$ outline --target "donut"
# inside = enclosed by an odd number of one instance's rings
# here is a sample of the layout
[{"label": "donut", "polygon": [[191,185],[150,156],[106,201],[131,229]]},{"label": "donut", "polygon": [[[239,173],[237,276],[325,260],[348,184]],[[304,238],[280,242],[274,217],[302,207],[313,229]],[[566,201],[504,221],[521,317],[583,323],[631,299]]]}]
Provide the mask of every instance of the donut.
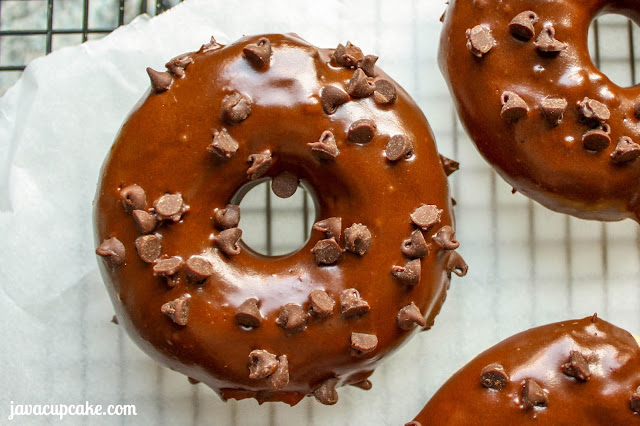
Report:
[{"label": "donut", "polygon": [[585,219],[613,221],[629,218],[640,222],[640,87],[619,87],[595,67],[589,55],[587,39],[590,24],[600,13],[618,13],[637,20],[640,15],[640,5],[635,1],[583,0],[545,1],[525,0],[451,0],[444,16],[440,42],[439,65],[451,92],[461,122],[481,154],[513,188],[550,209]]},{"label": "donut", "polygon": [[[123,125],[103,165],[94,205],[96,250],[101,271],[120,324],[146,353],[162,364],[214,389],[224,400],[250,398],[294,404],[310,394],[323,404],[337,403],[337,386],[349,385],[370,388],[368,379],[378,362],[418,331],[430,328],[443,303],[452,273],[463,276],[468,268],[458,253],[447,176],[458,164],[439,156],[426,118],[408,94],[375,65],[377,58],[348,43],[333,49],[318,49],[295,35],[248,36],[224,47],[213,39],[196,52],[181,55],[166,63],[167,71],[147,70],[152,86]],[[271,179],[274,194],[287,198],[303,183],[315,199],[317,219],[307,243],[295,253],[275,257],[260,255],[242,242],[240,199],[252,186]]]},{"label": "donut", "polygon": [[512,336],[483,352],[454,374],[435,394],[409,426],[436,424],[441,425],[463,425],[478,424],[478,418],[483,424],[594,425],[611,425],[634,424],[640,420],[640,352],[639,341],[626,331],[593,315],[583,319],[560,322],[531,329]]}]

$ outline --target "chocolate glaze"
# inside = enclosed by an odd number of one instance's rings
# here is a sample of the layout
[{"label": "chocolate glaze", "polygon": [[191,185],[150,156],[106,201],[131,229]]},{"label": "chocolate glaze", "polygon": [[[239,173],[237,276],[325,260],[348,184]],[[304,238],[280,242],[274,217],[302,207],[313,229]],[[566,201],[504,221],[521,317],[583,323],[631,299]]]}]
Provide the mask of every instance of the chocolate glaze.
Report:
[{"label": "chocolate glaze", "polygon": [[[397,85],[397,97],[392,104],[378,105],[372,96],[349,100],[328,113],[324,111],[319,91],[330,83],[345,90],[355,71],[330,62],[333,49],[317,49],[295,35],[266,35],[271,47],[271,58],[258,68],[242,54],[245,47],[258,42],[262,36],[246,37],[226,47],[213,43],[193,54],[182,76],[174,75],[170,88],[163,92],[148,92],[125,122],[104,164],[95,202],[95,236],[97,244],[114,236],[126,246],[126,264],[111,269],[104,259],[99,259],[101,272],[121,323],[144,351],[161,363],[213,388],[223,399],[252,397],[262,401],[283,401],[292,405],[329,382],[339,385],[363,383],[383,357],[398,347],[417,330],[431,326],[445,299],[451,273],[451,251],[444,250],[430,238],[442,227],[453,225],[448,184],[426,118],[405,91]],[[270,151],[271,159],[262,180],[290,173],[304,183],[316,197],[317,220],[340,217],[344,228],[361,223],[372,233],[371,245],[362,256],[346,251],[334,265],[318,265],[310,249],[327,236],[317,230],[299,252],[271,258],[254,252],[240,241],[240,253],[223,254],[213,242],[220,231],[215,228],[214,211],[238,202],[238,196],[260,180],[250,180],[248,156]],[[140,260],[133,245],[140,232],[121,204],[120,191],[133,183],[143,188],[150,203],[165,194],[181,194],[188,208],[177,222],[163,221],[155,232],[162,239],[162,258],[202,256],[212,264],[213,274],[202,282],[177,278],[173,287],[167,285],[166,277],[153,275],[153,266]],[[425,233],[429,254],[422,261],[422,281],[410,288],[396,282],[390,268],[407,262],[399,247],[415,228],[409,215],[422,204],[434,205],[443,211],[439,222]],[[371,310],[360,316],[341,315],[338,309],[321,316],[307,314],[305,329],[287,330],[276,322],[284,305],[294,304],[309,312],[311,290],[324,290],[337,304],[345,288],[356,288]],[[288,361],[289,383],[278,391],[268,381],[249,378],[250,352],[260,349]],[[412,155],[398,162],[385,159],[385,148],[391,136],[402,133],[413,141]],[[187,324],[176,324],[160,311],[162,305],[186,294],[190,294]],[[399,310],[413,302],[421,310],[426,326],[405,331],[395,324]],[[377,133],[364,145],[347,141],[349,127],[360,118],[374,120]],[[238,144],[237,151],[227,158],[208,151],[215,133],[224,128]],[[320,156],[308,145],[328,130],[334,134],[340,155]],[[259,327],[244,327],[235,320],[241,306],[249,299],[257,299]],[[371,352],[354,357],[351,346],[352,333],[375,334],[378,344]],[[226,120],[220,109],[224,98],[228,114],[242,113],[242,120]],[[228,94],[240,93],[238,104],[230,103]],[[393,82],[376,66],[375,76]]]},{"label": "chocolate glaze", "polygon": [[[480,354],[456,373],[440,388],[415,419],[423,425],[527,424],[552,425],[611,425],[634,424],[640,421],[640,415],[631,409],[630,399],[640,384],[640,348],[631,334],[595,316],[582,319],[555,323],[531,329],[508,338]],[[498,364],[503,367],[508,379],[504,388],[494,389],[484,387],[481,380],[481,372],[491,364]],[[563,368],[572,359],[572,350],[580,353],[587,362],[590,376],[587,380],[580,380],[566,373]],[[523,401],[523,386],[526,380],[532,380],[543,389],[538,403],[545,406],[525,408]],[[530,384],[528,398],[532,398]]]},{"label": "chocolate glaze", "polygon": [[[587,45],[588,28],[595,17],[603,13],[620,13],[640,23],[640,4],[634,0],[451,0],[446,12],[440,43],[439,64],[454,98],[461,121],[482,155],[514,189],[530,197],[551,209],[584,218],[610,221],[631,218],[640,222],[640,160],[617,165],[610,157],[618,142],[624,135],[640,143],[640,124],[634,113],[634,106],[640,96],[640,85],[622,89],[596,68],[589,55]],[[611,145],[599,152],[586,149],[582,143],[583,135],[593,126],[581,121],[577,104],[586,97],[602,102],[610,109]],[[496,42],[490,51],[479,58],[469,51],[465,31],[478,25],[489,28]],[[524,100],[529,108],[527,115],[514,123],[501,118],[501,95],[506,91],[514,92]],[[509,24],[519,13],[532,10],[539,19],[533,25],[536,35],[529,40],[511,33]],[[546,97],[563,98],[569,103],[560,125],[549,123],[540,107]],[[552,26],[557,40],[567,44],[554,53],[539,52],[544,40],[535,45],[538,36],[548,24]]]}]

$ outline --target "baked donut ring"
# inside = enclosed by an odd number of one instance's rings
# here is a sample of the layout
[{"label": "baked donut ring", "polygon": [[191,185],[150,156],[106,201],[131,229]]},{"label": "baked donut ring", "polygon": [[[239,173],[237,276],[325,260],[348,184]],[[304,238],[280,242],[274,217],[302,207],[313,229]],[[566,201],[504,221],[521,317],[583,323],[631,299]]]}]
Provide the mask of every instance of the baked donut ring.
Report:
[{"label": "baked donut ring", "polygon": [[479,355],[453,375],[436,393],[410,425],[460,425],[481,424],[594,425],[612,425],[635,424],[640,414],[640,347],[633,335],[595,316],[582,319],[555,323],[531,329],[508,338]]},{"label": "baked donut ring", "polygon": [[[167,62],[167,73],[148,69],[153,87],[126,120],[104,164],[95,202],[95,231],[101,270],[120,323],[143,350],[161,363],[213,388],[223,399],[255,397],[258,401],[283,401],[292,405],[311,393],[324,405],[337,402],[336,386],[350,384],[369,388],[367,379],[379,361],[418,330],[430,328],[444,300],[452,272],[463,275],[467,268],[457,251],[446,173],[456,168],[454,163],[440,160],[426,119],[409,95],[375,65],[376,59],[350,44],[333,49],[318,49],[293,34],[246,37],[226,47],[214,42]],[[239,199],[252,185],[270,178],[276,195],[289,196],[302,181],[316,199],[318,220],[309,240],[298,252],[278,257],[263,256],[246,247],[241,240]]]},{"label": "baked donut ring", "polygon": [[593,64],[589,54],[587,40],[589,25],[601,13],[619,13],[639,22],[640,4],[631,0],[569,0],[560,2],[524,0],[451,0],[444,17],[439,56],[440,67],[454,98],[459,116],[467,132],[483,156],[513,188],[553,210],[588,219],[611,221],[630,218],[640,222],[640,109],[640,86],[624,88],[616,85]]}]

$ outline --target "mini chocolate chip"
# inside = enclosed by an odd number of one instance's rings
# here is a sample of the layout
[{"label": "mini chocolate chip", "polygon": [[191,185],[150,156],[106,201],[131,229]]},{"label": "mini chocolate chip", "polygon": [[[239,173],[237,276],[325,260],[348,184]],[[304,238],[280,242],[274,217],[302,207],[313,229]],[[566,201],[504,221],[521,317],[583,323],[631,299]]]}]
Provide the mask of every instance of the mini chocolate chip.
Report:
[{"label": "mini chocolate chip", "polygon": [[172,59],[168,62],[165,65],[169,72],[178,77],[184,76],[186,68],[190,64],[195,63],[192,57],[193,53],[187,53],[178,56]]},{"label": "mini chocolate chip", "polygon": [[541,101],[540,107],[542,114],[547,120],[551,125],[556,126],[562,122],[564,114],[567,108],[568,104],[566,98],[548,97]]},{"label": "mini chocolate chip", "polygon": [[272,51],[271,44],[269,40],[265,37],[261,37],[256,43],[247,45],[243,50],[243,53],[245,57],[254,67],[258,68],[262,68],[269,65],[271,57]]},{"label": "mini chocolate chip", "polygon": [[209,152],[216,155],[221,158],[230,158],[236,153],[239,146],[238,142],[230,136],[226,129],[223,128],[221,131],[214,130],[213,139],[211,143],[207,148]]},{"label": "mini chocolate chip", "polygon": [[401,250],[404,255],[410,258],[422,258],[428,254],[428,248],[425,240],[421,230],[417,229],[412,232],[410,237],[404,240],[401,245]]},{"label": "mini chocolate chip", "polygon": [[355,98],[364,98],[370,96],[374,93],[375,89],[375,84],[367,79],[366,74],[359,68],[355,70],[352,78],[350,80],[347,85],[347,93],[351,96]]},{"label": "mini chocolate chip", "polygon": [[399,134],[392,136],[386,146],[385,151],[386,156],[387,160],[394,162],[399,160],[403,158],[408,158],[413,151],[413,145],[410,138],[408,136]]},{"label": "mini chocolate chip", "polygon": [[238,92],[233,92],[233,93],[226,95],[223,100],[221,106],[221,118],[226,122],[230,124],[237,124],[247,119],[251,112],[252,108],[252,102],[247,96]]},{"label": "mini chocolate chip", "polygon": [[636,143],[629,137],[623,135],[619,140],[614,150],[610,155],[611,161],[617,164],[623,163],[627,163],[636,160],[640,155],[640,145]]},{"label": "mini chocolate chip", "polygon": [[351,42],[347,42],[346,46],[339,44],[333,53],[332,57],[335,63],[340,66],[347,68],[353,68],[357,66],[360,61],[364,58],[364,56],[360,48],[354,46]]},{"label": "mini chocolate chip", "polygon": [[315,246],[311,249],[311,253],[315,255],[317,264],[320,265],[330,265],[335,263],[342,257],[343,251],[337,243],[333,238],[318,241]]},{"label": "mini chocolate chip", "polygon": [[158,260],[153,267],[153,276],[161,276],[166,278],[169,287],[174,287],[177,283],[177,279],[176,275],[183,266],[184,263],[182,259],[178,257],[173,257],[171,258]]},{"label": "mini chocolate chip", "polygon": [[447,177],[448,176],[449,176],[456,171],[459,170],[460,164],[460,163],[454,160],[450,159],[446,157],[441,154],[439,154],[440,162],[441,160],[442,167]]},{"label": "mini chocolate chip", "polygon": [[332,217],[316,222],[313,226],[313,230],[325,233],[328,238],[332,238],[339,242],[342,230],[342,218],[338,217]]},{"label": "mini chocolate chip", "polygon": [[578,109],[580,114],[582,118],[588,121],[592,121],[602,123],[610,119],[610,111],[608,107],[604,104],[596,100],[585,97],[582,101],[578,102]]},{"label": "mini chocolate chip", "polygon": [[146,70],[148,75],[150,79],[151,85],[153,92],[158,93],[163,92],[169,89],[173,83],[173,79],[172,75],[168,72],[160,72],[153,69],[147,66]]},{"label": "mini chocolate chip", "polygon": [[564,374],[575,378],[581,381],[586,381],[590,379],[591,374],[589,365],[584,357],[580,352],[576,351],[570,351],[570,357],[567,363],[561,367]]},{"label": "mini chocolate chip", "polygon": [[410,216],[412,222],[423,230],[427,231],[434,225],[440,222],[443,210],[439,209],[434,205],[428,205],[422,204],[417,208],[416,208]]},{"label": "mini chocolate chip", "polygon": [[640,385],[636,390],[636,392],[632,394],[630,398],[629,399],[629,405],[631,410],[635,413],[640,413]]},{"label": "mini chocolate chip", "polygon": [[210,261],[203,257],[196,255],[192,255],[186,262],[186,277],[189,282],[197,284],[201,284],[205,282],[214,272],[213,266]]},{"label": "mini chocolate chip", "polygon": [[145,235],[138,237],[135,241],[135,246],[140,259],[147,263],[152,263],[160,256],[162,248],[162,244],[161,240],[158,236],[154,235]]},{"label": "mini chocolate chip", "polygon": [[265,350],[252,350],[249,355],[249,378],[256,380],[264,379],[274,373],[278,365],[278,361],[276,355],[272,354]]},{"label": "mini chocolate chip", "polygon": [[377,128],[376,123],[369,119],[359,119],[351,124],[348,130],[348,134],[347,138],[350,142],[363,144],[370,142],[373,138],[375,134]]},{"label": "mini chocolate chip", "polygon": [[363,333],[355,333],[355,332],[351,334],[350,343],[351,341],[352,354],[358,356],[366,354],[375,350],[378,344],[378,339],[376,335]]},{"label": "mini chocolate chip", "polygon": [[329,115],[334,114],[337,110],[339,106],[349,101],[349,95],[343,89],[332,85],[328,85],[323,87],[320,91],[321,104],[324,112]]},{"label": "mini chocolate chip", "polygon": [[394,83],[388,80],[384,79],[379,79],[374,82],[375,88],[373,95],[374,103],[381,105],[389,105],[394,103],[397,99],[397,90]]},{"label": "mini chocolate chip", "polygon": [[598,152],[604,150],[610,145],[611,141],[609,134],[610,133],[610,129],[608,125],[604,123],[603,128],[589,130],[583,135],[582,140],[584,147],[589,150]]},{"label": "mini chocolate chip", "polygon": [[478,25],[474,27],[466,30],[466,35],[467,41],[466,46],[468,50],[470,50],[473,55],[480,58],[491,50],[495,46],[496,42],[490,29],[483,25]]},{"label": "mini chocolate chip", "polygon": [[125,260],[125,248],[123,244],[117,238],[113,237],[103,241],[96,249],[95,253],[103,258],[109,268],[116,268],[124,264]]},{"label": "mini chocolate chip", "polygon": [[320,141],[307,143],[307,144],[318,158],[326,160],[331,160],[338,156],[340,152],[337,146],[335,138],[332,132],[327,130],[323,132],[319,140]]},{"label": "mini chocolate chip", "polygon": [[288,360],[286,355],[282,355],[278,357],[278,364],[275,370],[272,374],[267,377],[267,382],[271,385],[274,390],[279,390],[284,388],[288,385],[290,377],[289,373],[288,364]]},{"label": "mini chocolate chip", "polygon": [[566,49],[568,44],[558,41],[555,37],[555,30],[553,26],[546,24],[542,30],[534,43],[534,45],[539,52],[545,53],[556,54]]},{"label": "mini chocolate chip", "polygon": [[355,383],[351,383],[350,385],[361,389],[367,391],[371,389],[372,388],[372,384],[370,380],[366,379],[368,380],[363,380]]},{"label": "mini chocolate chip", "polygon": [[502,389],[508,384],[509,378],[503,366],[497,363],[492,363],[483,368],[481,372],[481,384],[486,388],[498,390]]},{"label": "mini chocolate chip", "polygon": [[227,204],[225,208],[218,208],[214,209],[213,216],[213,223],[216,228],[222,230],[237,227],[239,223],[241,215],[240,210],[240,206],[231,204]]},{"label": "mini chocolate chip", "polygon": [[188,382],[192,385],[196,385],[200,383],[200,381],[191,377],[188,377]]},{"label": "mini chocolate chip", "polygon": [[255,328],[259,327],[261,322],[262,318],[260,311],[258,307],[258,299],[254,298],[248,299],[239,306],[236,311],[235,316],[236,323],[242,326],[248,327]]},{"label": "mini chocolate chip", "polygon": [[546,393],[535,380],[531,379],[525,379],[522,390],[522,400],[525,411],[534,407],[546,407],[549,401]]},{"label": "mini chocolate chip", "polygon": [[457,276],[462,277],[466,275],[468,271],[468,266],[462,257],[458,252],[454,251],[448,251],[448,255],[447,259],[446,268],[449,278],[451,278],[451,272],[455,273]]},{"label": "mini chocolate chip", "polygon": [[183,213],[187,212],[189,210],[189,206],[185,205],[181,194],[177,193],[175,194],[165,194],[156,200],[153,205],[156,216],[158,220],[165,221],[172,220],[170,221],[178,222],[181,218]]},{"label": "mini chocolate chip", "polygon": [[307,316],[302,306],[293,303],[289,303],[282,308],[276,321],[278,325],[290,333],[302,332],[307,326]]},{"label": "mini chocolate chip", "polygon": [[312,315],[319,318],[323,318],[328,316],[332,314],[335,305],[335,301],[323,290],[315,289],[310,292],[309,299],[311,303],[309,312]]},{"label": "mini chocolate chip", "polygon": [[132,213],[133,218],[139,231],[143,234],[148,234],[152,232],[158,226],[158,221],[155,215],[148,212],[144,210],[134,210]]},{"label": "mini chocolate chip", "polygon": [[341,313],[343,316],[348,318],[361,316],[370,311],[370,305],[365,300],[361,298],[359,292],[354,288],[342,290],[340,295]]},{"label": "mini chocolate chip", "polygon": [[207,53],[207,52],[219,49],[223,47],[223,45],[221,45],[215,40],[214,36],[211,36],[211,38],[209,42],[201,46],[202,53]]},{"label": "mini chocolate chip", "polygon": [[419,259],[409,260],[404,266],[392,266],[391,271],[392,276],[402,284],[409,286],[413,286],[417,285],[420,281],[421,275],[421,264]]},{"label": "mini chocolate chip", "polygon": [[241,250],[237,243],[240,239],[242,235],[242,230],[236,227],[223,230],[219,234],[214,237],[214,242],[219,249],[228,256],[234,256],[239,254]]},{"label": "mini chocolate chip", "polygon": [[288,172],[284,172],[273,178],[271,186],[274,194],[281,198],[285,199],[290,197],[295,194],[298,187],[298,178],[294,175]]},{"label": "mini chocolate chip", "polygon": [[112,323],[116,325],[119,325],[119,322],[116,315],[113,315],[111,320],[111,324]]},{"label": "mini chocolate chip", "polygon": [[457,249],[460,245],[459,241],[455,240],[455,231],[450,225],[446,225],[441,228],[434,234],[432,238],[435,243],[441,247],[446,250],[453,250]]},{"label": "mini chocolate chip", "polygon": [[366,55],[358,62],[357,67],[363,70],[367,76],[371,77],[375,77],[375,63],[379,58],[374,55]]},{"label": "mini chocolate chip", "polygon": [[183,326],[187,324],[190,305],[190,294],[185,294],[175,299],[162,305],[161,312],[169,317],[175,323],[179,325]]},{"label": "mini chocolate chip", "polygon": [[120,196],[125,212],[130,213],[136,210],[142,210],[146,209],[147,205],[146,195],[144,190],[139,186],[134,184],[128,186],[124,188],[120,191]]},{"label": "mini chocolate chip", "polygon": [[360,223],[356,223],[345,230],[345,249],[361,256],[365,254],[370,247],[372,242],[372,234],[366,226]]},{"label": "mini chocolate chip", "polygon": [[338,394],[335,388],[339,379],[331,378],[322,383],[313,393],[317,401],[325,405],[333,405],[337,403],[338,399]]},{"label": "mini chocolate chip", "polygon": [[502,109],[500,114],[503,119],[508,122],[515,122],[527,115],[529,108],[525,101],[516,93],[509,91],[505,91],[501,96]]},{"label": "mini chocolate chip", "polygon": [[538,21],[539,19],[536,13],[532,11],[525,11],[520,13],[513,18],[509,24],[509,29],[512,35],[518,38],[526,40],[530,40],[535,34],[534,26]]},{"label": "mini chocolate chip", "polygon": [[247,162],[250,166],[247,171],[247,175],[250,180],[254,180],[260,178],[267,172],[270,167],[272,163],[272,158],[270,150],[266,150],[262,152],[257,154],[252,154],[248,157]]},{"label": "mini chocolate chip", "polygon": [[404,307],[399,311],[396,320],[397,326],[401,329],[407,331],[414,329],[418,325],[423,327],[426,325],[426,321],[420,310],[414,302],[411,302],[411,304]]}]

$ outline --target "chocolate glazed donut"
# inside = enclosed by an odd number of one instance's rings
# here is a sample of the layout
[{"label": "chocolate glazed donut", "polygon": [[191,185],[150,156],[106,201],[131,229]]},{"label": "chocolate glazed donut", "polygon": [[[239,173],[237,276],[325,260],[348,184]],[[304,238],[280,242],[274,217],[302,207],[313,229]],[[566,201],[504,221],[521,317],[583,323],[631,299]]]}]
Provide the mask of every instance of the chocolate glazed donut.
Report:
[{"label": "chocolate glazed donut", "polygon": [[[378,362],[418,330],[430,328],[444,301],[452,272],[463,276],[467,266],[457,253],[447,176],[458,164],[438,156],[427,120],[407,93],[374,65],[377,58],[348,43],[335,49],[317,49],[293,34],[246,37],[226,47],[212,41],[197,51],[171,60],[165,73],[148,69],[153,88],[129,116],[106,159],[95,202],[95,232],[102,274],[121,324],[144,351],[163,364],[213,388],[223,399],[255,397],[258,401],[283,401],[293,405],[312,393],[324,405],[337,402],[336,386],[350,384],[369,389],[368,377]],[[298,252],[279,257],[264,257],[242,244],[238,201],[250,186],[271,177],[275,194],[289,197],[301,181],[315,196],[318,218],[310,239]]]},{"label": "chocolate glazed donut", "polygon": [[640,85],[622,89],[595,67],[589,55],[587,42],[588,28],[597,15],[604,13],[620,13],[637,22],[640,18],[640,3],[632,0],[451,0],[443,18],[444,25],[440,43],[439,64],[454,97],[458,113],[467,132],[483,156],[513,188],[551,209],[588,219],[612,221],[628,218],[640,221],[640,115]]},{"label": "chocolate glazed donut", "polygon": [[478,356],[457,372],[441,387],[409,426],[425,425],[524,424],[551,425],[629,425],[640,423],[640,348],[633,335],[595,316],[588,318],[545,325],[515,335],[499,343]]}]

